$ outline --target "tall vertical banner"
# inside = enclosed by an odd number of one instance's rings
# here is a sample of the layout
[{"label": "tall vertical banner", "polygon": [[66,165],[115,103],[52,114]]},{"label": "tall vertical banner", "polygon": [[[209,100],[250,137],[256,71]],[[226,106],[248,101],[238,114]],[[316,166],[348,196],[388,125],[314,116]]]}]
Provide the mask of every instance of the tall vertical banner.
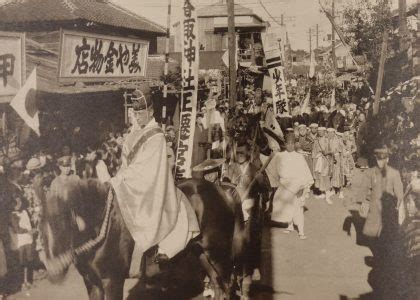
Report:
[{"label": "tall vertical banner", "polygon": [[272,94],[274,111],[275,115],[282,117],[286,117],[290,116],[289,106],[286,88],[286,84],[284,76],[284,69],[283,58],[275,35],[267,33],[263,39],[264,49],[266,61],[266,65],[269,71],[270,76],[272,83]]},{"label": "tall vertical banner", "polygon": [[198,24],[195,0],[183,0],[182,10],[181,27],[183,34],[182,59],[182,90],[180,116],[180,122],[178,145],[177,149],[175,175],[175,179],[191,178],[191,168],[193,149],[193,141],[195,128],[197,103],[198,83],[199,55],[198,32]]}]

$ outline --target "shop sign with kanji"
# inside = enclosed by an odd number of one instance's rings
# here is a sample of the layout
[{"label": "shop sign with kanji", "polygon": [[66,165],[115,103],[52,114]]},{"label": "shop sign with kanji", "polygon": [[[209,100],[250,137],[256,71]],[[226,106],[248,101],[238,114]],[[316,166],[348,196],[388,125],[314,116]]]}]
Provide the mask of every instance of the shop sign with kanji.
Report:
[{"label": "shop sign with kanji", "polygon": [[58,76],[60,81],[105,81],[121,79],[132,79],[145,76],[149,43],[142,40],[122,37],[101,35],[97,34],[63,30],[61,34],[60,53],[59,72]]},{"label": "shop sign with kanji", "polygon": [[25,77],[25,38],[23,33],[0,32],[0,102],[9,102],[17,93],[24,81]]}]

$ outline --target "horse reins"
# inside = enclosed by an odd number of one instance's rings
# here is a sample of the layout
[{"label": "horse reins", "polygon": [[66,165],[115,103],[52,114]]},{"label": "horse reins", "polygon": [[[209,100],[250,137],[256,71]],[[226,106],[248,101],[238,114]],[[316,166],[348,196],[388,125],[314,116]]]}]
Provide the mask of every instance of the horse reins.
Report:
[{"label": "horse reins", "polygon": [[[88,252],[105,240],[107,231],[109,227],[110,214],[114,197],[113,191],[110,186],[107,199],[104,219],[101,226],[99,233],[95,238],[91,239],[74,249],[69,250],[55,257],[48,259],[44,262],[47,269],[48,273],[55,275],[60,273],[74,262],[78,256]],[[74,218],[74,211],[72,208],[72,218]]]}]

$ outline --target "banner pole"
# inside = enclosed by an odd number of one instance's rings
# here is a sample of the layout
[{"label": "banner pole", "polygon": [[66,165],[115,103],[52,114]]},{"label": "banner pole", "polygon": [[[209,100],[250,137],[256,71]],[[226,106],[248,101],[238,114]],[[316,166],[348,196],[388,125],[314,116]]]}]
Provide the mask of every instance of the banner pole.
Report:
[{"label": "banner pole", "polygon": [[165,48],[165,54],[164,75],[164,80],[162,106],[162,118],[161,122],[163,131],[165,132],[167,120],[166,121],[167,116],[166,112],[167,108],[167,104],[168,84],[168,76],[169,54],[170,33],[171,15],[171,0],[168,0],[168,4],[167,25],[166,33]]}]

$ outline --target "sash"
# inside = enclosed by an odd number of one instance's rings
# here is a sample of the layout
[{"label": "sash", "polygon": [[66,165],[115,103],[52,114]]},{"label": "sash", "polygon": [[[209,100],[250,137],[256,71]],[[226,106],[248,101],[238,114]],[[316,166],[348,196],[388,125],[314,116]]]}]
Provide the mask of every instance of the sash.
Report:
[{"label": "sash", "polygon": [[131,163],[135,156],[138,152],[142,145],[150,138],[160,133],[164,133],[163,132],[161,128],[153,127],[155,128],[152,128],[143,134],[139,140],[136,143],[130,152],[127,156],[127,165],[129,165]]}]

